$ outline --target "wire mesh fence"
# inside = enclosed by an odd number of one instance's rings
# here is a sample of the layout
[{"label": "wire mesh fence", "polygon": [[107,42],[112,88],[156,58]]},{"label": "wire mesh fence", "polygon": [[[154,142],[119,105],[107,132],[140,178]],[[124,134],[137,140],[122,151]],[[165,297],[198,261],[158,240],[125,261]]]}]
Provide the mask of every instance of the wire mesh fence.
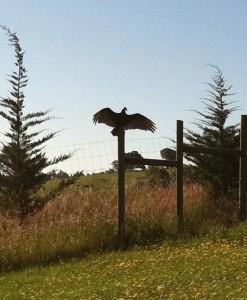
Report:
[{"label": "wire mesh fence", "polygon": [[[56,165],[56,169],[65,172],[70,175],[71,175],[77,172],[82,172],[85,174],[104,172],[112,168],[112,162],[117,159],[117,139],[111,139],[113,140],[108,140],[77,144],[69,145],[63,145],[52,147],[47,147],[46,152],[50,158],[64,154],[73,153],[73,156],[69,159]],[[161,159],[160,151],[165,148],[171,147],[171,142],[169,138],[163,137],[158,138],[140,139],[126,139],[125,144],[125,153],[136,151],[145,158]]]}]

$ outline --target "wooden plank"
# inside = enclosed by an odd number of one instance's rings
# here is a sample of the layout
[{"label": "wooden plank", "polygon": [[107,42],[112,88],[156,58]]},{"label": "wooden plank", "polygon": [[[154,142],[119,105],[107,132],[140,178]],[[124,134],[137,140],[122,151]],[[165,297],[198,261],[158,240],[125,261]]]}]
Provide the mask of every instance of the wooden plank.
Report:
[{"label": "wooden plank", "polygon": [[125,167],[124,163],[125,151],[125,133],[124,129],[120,129],[122,130],[119,130],[118,139],[118,238],[119,246],[121,249],[124,245],[125,239]]},{"label": "wooden plank", "polygon": [[235,149],[230,149],[214,148],[210,148],[196,147],[185,145],[183,147],[183,151],[187,153],[201,153],[206,154],[231,155],[240,155],[240,152],[242,151]]},{"label": "wooden plank", "polygon": [[129,164],[144,165],[162,166],[171,167],[176,167],[177,165],[177,161],[173,160],[175,161],[169,160],[171,161],[165,160],[151,159],[139,158],[135,158],[125,157],[125,164]]},{"label": "wooden plank", "polygon": [[176,136],[177,142],[177,149],[176,153],[177,167],[177,174],[176,178],[177,182],[177,211],[178,225],[178,229],[183,229],[183,213],[184,207],[183,209],[184,204],[183,193],[183,121],[179,120],[177,120],[177,138]]},{"label": "wooden plank", "polygon": [[241,153],[240,157],[239,184],[239,202],[240,220],[246,220],[246,212],[247,192],[247,115],[242,115],[241,118],[240,139],[240,147]]}]

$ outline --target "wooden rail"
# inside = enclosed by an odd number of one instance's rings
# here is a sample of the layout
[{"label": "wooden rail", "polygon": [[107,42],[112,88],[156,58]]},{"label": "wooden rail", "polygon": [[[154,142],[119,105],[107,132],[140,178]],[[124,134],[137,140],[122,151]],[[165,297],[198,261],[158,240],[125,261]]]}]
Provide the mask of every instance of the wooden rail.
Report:
[{"label": "wooden rail", "polygon": [[172,167],[177,167],[177,161],[173,160],[163,160],[153,159],[135,158],[125,157],[125,160],[124,160],[126,164],[143,165],[161,166]]},{"label": "wooden rail", "polygon": [[219,148],[210,148],[196,147],[185,145],[183,147],[183,151],[190,154],[197,153],[207,154],[222,155],[240,155],[241,151],[240,150]]}]

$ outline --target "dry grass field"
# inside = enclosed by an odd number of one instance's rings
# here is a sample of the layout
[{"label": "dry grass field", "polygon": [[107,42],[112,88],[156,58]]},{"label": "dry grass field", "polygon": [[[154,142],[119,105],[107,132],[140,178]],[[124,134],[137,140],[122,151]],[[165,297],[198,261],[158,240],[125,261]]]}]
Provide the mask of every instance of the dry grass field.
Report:
[{"label": "dry grass field", "polygon": [[[37,215],[28,217],[22,225],[16,218],[0,215],[0,270],[5,271],[27,266],[44,264],[69,258],[80,258],[92,253],[117,249],[117,202],[116,173],[81,177],[77,184],[69,187],[54,200],[49,202]],[[145,184],[141,186],[137,182],[144,176],[139,173],[127,173],[126,205],[127,215],[127,247],[138,245],[144,245],[164,240],[175,240],[182,235],[177,231],[176,220],[176,188],[172,185],[168,188],[151,188]],[[204,235],[218,227],[224,228],[233,223],[237,218],[237,207],[233,205],[220,209],[215,207],[210,200],[205,190],[200,186],[191,184],[184,187],[185,201],[185,231],[182,236],[197,236]]]}]

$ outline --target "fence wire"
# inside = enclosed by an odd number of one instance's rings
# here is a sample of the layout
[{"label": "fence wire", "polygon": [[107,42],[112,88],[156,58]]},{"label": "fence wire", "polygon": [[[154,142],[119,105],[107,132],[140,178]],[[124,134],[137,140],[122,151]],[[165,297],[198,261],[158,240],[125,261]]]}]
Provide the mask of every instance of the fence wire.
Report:
[{"label": "fence wire", "polygon": [[[112,168],[112,162],[117,159],[117,139],[108,140],[77,144],[69,145],[63,145],[52,147],[47,147],[46,150],[47,156],[51,158],[64,154],[73,153],[73,156],[69,159],[60,163],[55,166],[56,169],[65,172],[70,175],[74,174],[77,172],[83,172],[85,175],[88,174],[104,172]],[[161,159],[160,152],[163,148],[172,147],[170,139],[165,137],[159,137],[161,138],[138,139],[125,139],[125,153],[137,151],[145,158]]]}]

